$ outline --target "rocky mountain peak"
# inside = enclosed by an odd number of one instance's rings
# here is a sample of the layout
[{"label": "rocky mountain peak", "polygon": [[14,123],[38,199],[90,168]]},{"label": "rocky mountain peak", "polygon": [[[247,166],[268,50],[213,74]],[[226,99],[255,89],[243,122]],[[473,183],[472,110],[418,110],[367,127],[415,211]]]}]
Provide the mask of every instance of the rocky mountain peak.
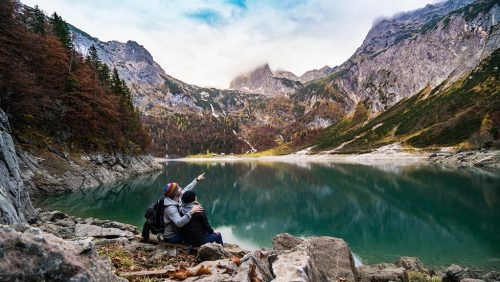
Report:
[{"label": "rocky mountain peak", "polygon": [[275,76],[285,78],[290,80],[297,81],[299,80],[299,77],[298,77],[293,73],[289,71],[283,70],[278,70],[274,72],[274,74]]},{"label": "rocky mountain peak", "polygon": [[289,79],[288,77],[296,77],[293,73],[285,71],[278,71],[277,74],[273,73],[267,63],[266,64],[259,66],[251,72],[239,76],[232,80],[230,84],[230,89],[233,89],[248,93],[253,93],[271,96],[283,95],[288,96],[295,92],[295,91],[301,84],[297,81]]},{"label": "rocky mountain peak", "polygon": [[330,100],[340,104],[346,111],[351,111],[356,104],[362,101],[373,112],[383,111],[402,99],[416,94],[426,86],[435,87],[443,83],[452,83],[471,70],[484,58],[500,47],[500,27],[496,19],[500,18],[500,6],[496,0],[455,0],[429,5],[420,9],[397,15],[392,18],[379,21],[372,27],[362,45],[349,60],[340,66],[326,79],[301,89],[295,98],[313,103],[319,100]]},{"label": "rocky mountain peak", "polygon": [[332,72],[333,70],[332,68],[326,65],[322,68],[318,70],[318,69],[311,70],[306,72],[298,78],[299,81],[304,84],[313,80],[315,80],[326,76]]}]

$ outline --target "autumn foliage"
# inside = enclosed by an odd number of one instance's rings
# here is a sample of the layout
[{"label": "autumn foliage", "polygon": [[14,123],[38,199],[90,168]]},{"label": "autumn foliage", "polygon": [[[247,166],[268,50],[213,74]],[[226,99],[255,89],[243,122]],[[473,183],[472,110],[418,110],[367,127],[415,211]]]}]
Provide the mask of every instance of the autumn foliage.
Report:
[{"label": "autumn foliage", "polygon": [[14,135],[22,144],[40,147],[59,145],[75,150],[92,151],[117,151],[138,153],[146,150],[150,143],[150,138],[143,128],[138,114],[132,106],[130,93],[123,82],[117,92],[117,84],[100,79],[100,73],[95,69],[90,61],[74,51],[68,39],[69,34],[66,23],[55,13],[48,21],[45,15],[41,16],[39,10],[23,9],[17,1],[5,0],[0,2],[0,107],[8,114]]}]

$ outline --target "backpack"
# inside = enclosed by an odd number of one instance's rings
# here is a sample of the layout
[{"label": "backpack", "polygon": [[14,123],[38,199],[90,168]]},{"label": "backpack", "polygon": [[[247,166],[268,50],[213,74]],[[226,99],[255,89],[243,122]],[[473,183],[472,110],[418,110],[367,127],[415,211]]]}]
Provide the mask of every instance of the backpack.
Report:
[{"label": "backpack", "polygon": [[145,216],[146,221],[145,222],[142,229],[142,236],[145,241],[149,239],[150,232],[154,234],[160,234],[164,232],[165,224],[163,218],[165,206],[164,205],[164,197],[159,198],[146,209]]}]

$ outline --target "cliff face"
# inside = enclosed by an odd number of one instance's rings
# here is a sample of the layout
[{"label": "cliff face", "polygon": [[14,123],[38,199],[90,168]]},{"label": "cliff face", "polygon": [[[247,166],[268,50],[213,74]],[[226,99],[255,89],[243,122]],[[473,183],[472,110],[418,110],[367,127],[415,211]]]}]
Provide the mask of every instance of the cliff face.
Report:
[{"label": "cliff face", "polygon": [[474,68],[483,59],[487,57],[500,46],[498,21],[500,14],[500,6],[495,0],[485,0],[473,2],[468,0],[456,0],[430,5],[418,10],[400,15],[392,19],[380,21],[371,29],[362,45],[351,58],[326,78],[315,81],[298,91],[295,99],[312,102],[323,99],[336,101],[347,110],[353,110],[355,103],[362,102],[374,112],[383,111],[405,97],[412,96],[428,85],[434,87],[446,81],[451,83]]},{"label": "cliff face", "polygon": [[0,112],[0,224],[7,224],[24,223],[28,221],[32,218],[34,213],[28,193],[23,184],[14,146],[13,140],[10,134],[10,128],[7,117],[1,109]]}]

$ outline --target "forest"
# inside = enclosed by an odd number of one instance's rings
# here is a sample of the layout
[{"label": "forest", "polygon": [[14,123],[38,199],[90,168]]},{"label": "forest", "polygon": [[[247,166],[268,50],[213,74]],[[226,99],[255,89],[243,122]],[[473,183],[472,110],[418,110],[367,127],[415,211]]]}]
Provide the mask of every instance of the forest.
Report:
[{"label": "forest", "polygon": [[7,113],[16,140],[24,147],[36,150],[54,147],[71,151],[86,152],[104,151],[109,152],[141,153],[147,151],[151,142],[151,138],[141,123],[139,113],[133,108],[131,92],[124,81],[119,77],[118,72],[100,61],[93,47],[85,56],[75,51],[67,23],[56,13],[48,16],[36,6],[32,9],[23,7],[17,1],[6,0],[0,2],[0,108]]}]

